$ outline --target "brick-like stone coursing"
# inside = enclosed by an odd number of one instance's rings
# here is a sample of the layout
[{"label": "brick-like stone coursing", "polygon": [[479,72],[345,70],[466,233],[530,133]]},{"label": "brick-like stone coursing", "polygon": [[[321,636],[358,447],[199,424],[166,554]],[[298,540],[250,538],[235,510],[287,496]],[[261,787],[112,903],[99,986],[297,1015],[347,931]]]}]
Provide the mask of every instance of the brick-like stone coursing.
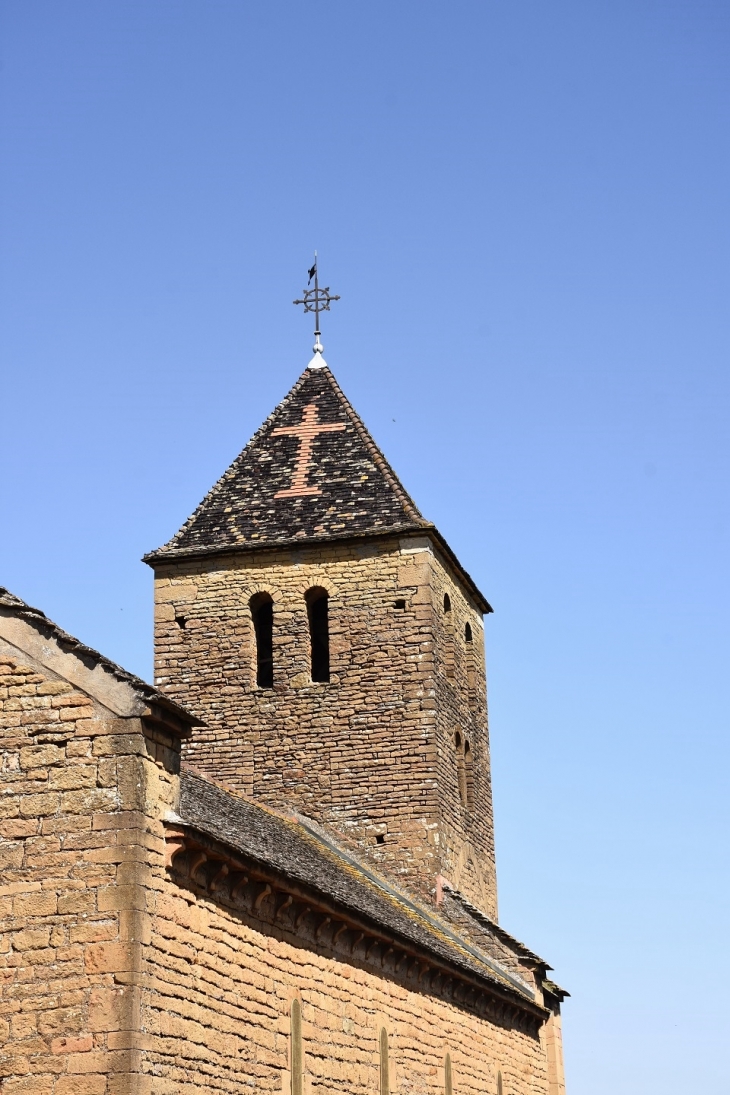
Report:
[{"label": "brick-like stone coursing", "polygon": [[443,1092],[445,1052],[451,1053],[455,1090],[466,1095],[496,1094],[496,1071],[502,1070],[505,1095],[548,1095],[546,1057],[541,1039],[505,1024],[493,1024],[421,990],[333,956],[325,947],[305,946],[286,931],[242,915],[238,919],[202,896],[194,903],[168,879],[158,894],[153,922],[151,952],[155,970],[144,998],[143,1021],[151,1043],[145,1063],[155,1077],[150,1090],[157,1095],[186,1095],[211,1090],[240,1094],[252,1090],[289,1093],[289,1019],[291,998],[301,998],[306,1092],[325,1094],[335,1090],[351,1095],[375,1095],[378,1091],[378,1031],[384,1024],[390,1039],[391,1090],[416,1095],[438,1095]]},{"label": "brick-like stone coursing", "polygon": [[[398,880],[431,897],[439,874],[453,877],[473,901],[494,917],[496,905],[490,773],[481,613],[426,541],[388,539],[364,544],[325,544],[289,551],[250,553],[156,565],[155,674],[157,687],[205,721],[184,748],[189,764],[234,788],[283,808],[290,807],[331,826]],[[328,590],[331,681],[325,685],[312,683],[305,592],[316,585]],[[274,688],[261,689],[256,686],[255,638],[249,600],[260,591],[272,595],[274,617]],[[453,734],[458,730],[470,743],[474,759],[474,801],[467,810],[460,798]],[[448,588],[452,604],[448,628],[443,613],[443,595]],[[463,629],[469,621],[474,641],[466,645]]]},{"label": "brick-like stone coursing", "polygon": [[[445,1052],[451,1055],[455,1089],[468,1095],[496,1092],[496,1075],[501,1070],[508,1095],[561,1095],[549,1075],[556,1047],[546,1024],[538,1033],[508,1005],[500,1020],[491,1021],[419,983],[418,966],[396,970],[387,945],[366,955],[355,936],[345,947],[334,922],[323,933],[316,917],[281,918],[281,897],[266,887],[234,909],[167,865],[165,823],[180,807],[176,741],[139,718],[117,718],[86,694],[32,665],[4,657],[0,662],[0,733],[3,747],[0,804],[0,852],[4,862],[0,895],[0,1075],[3,1095],[234,1095],[254,1091],[289,1092],[289,1007],[295,994],[301,1001],[305,1092],[358,1094],[378,1091],[378,1032],[384,1025],[389,1033],[392,1090],[430,1095],[443,1091]],[[38,732],[56,734],[55,741],[38,745]]]},{"label": "brick-like stone coursing", "polygon": [[135,1043],[139,1009],[133,982],[141,967],[142,930],[149,837],[144,819],[149,797],[164,798],[145,772],[146,767],[163,774],[163,784],[171,788],[166,772],[175,768],[173,742],[156,741],[141,729],[140,719],[116,718],[66,681],[38,671],[39,667],[0,655],[0,1044],[1,1095],[125,1095],[136,1082]]}]

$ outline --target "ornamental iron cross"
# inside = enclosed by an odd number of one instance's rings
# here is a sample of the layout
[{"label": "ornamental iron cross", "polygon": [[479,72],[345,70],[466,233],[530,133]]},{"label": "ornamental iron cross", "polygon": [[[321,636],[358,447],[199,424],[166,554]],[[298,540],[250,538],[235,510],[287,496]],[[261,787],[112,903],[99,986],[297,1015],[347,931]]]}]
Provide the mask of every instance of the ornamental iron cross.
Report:
[{"label": "ornamental iron cross", "polygon": [[320,333],[320,312],[330,309],[330,303],[340,299],[339,295],[331,295],[328,287],[320,289],[318,282],[317,253],[315,252],[314,264],[308,272],[309,276],[308,285],[314,278],[314,288],[308,288],[303,291],[303,299],[295,300],[294,305],[304,305],[304,312],[315,312],[315,341],[319,341]]}]

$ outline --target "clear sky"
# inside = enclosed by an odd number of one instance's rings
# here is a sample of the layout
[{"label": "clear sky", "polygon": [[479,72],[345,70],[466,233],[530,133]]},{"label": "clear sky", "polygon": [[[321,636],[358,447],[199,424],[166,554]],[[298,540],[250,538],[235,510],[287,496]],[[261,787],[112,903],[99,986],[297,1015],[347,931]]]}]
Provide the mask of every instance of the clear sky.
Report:
[{"label": "clear sky", "polygon": [[728,1095],[728,1022],[728,395],[730,5],[712,0],[602,0],[300,3],[229,0],[1,0],[0,581],[87,642],[147,678],[151,672],[151,573],[139,557],[169,538],[295,380],[311,355],[310,321],[292,306],[316,246],[324,281],[343,297],[323,323],[326,359],[426,516],[436,522],[496,609],[487,624],[501,920],[547,959],[573,995],[563,1010],[569,1095]]}]

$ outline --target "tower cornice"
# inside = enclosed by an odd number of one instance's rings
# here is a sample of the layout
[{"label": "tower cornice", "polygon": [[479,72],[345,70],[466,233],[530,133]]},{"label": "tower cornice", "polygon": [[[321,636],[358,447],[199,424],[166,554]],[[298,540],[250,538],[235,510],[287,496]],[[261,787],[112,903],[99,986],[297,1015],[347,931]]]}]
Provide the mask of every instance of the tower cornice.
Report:
[{"label": "tower cornice", "polygon": [[435,525],[426,522],[415,530],[411,524],[356,536],[345,534],[309,538],[305,540],[293,538],[272,544],[253,541],[226,547],[169,548],[164,547],[144,555],[142,560],[154,570],[160,567],[181,562],[209,559],[221,556],[229,557],[237,555],[265,554],[270,555],[292,550],[301,551],[320,548],[323,544],[353,545],[395,539],[417,541],[426,537],[441,555],[445,563],[475,602],[476,607],[484,614],[492,614],[493,608]]}]

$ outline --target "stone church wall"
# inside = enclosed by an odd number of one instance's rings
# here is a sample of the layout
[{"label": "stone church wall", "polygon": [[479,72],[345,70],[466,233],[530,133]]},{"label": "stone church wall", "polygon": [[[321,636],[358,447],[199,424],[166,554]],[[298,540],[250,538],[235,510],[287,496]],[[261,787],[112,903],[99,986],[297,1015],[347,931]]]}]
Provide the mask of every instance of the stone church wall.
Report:
[{"label": "stone church wall", "polygon": [[[496,897],[482,621],[468,595],[422,538],[308,546],[299,551],[254,552],[156,565],[156,685],[207,722],[186,748],[186,758],[194,767],[254,797],[328,823],[378,866],[427,897],[432,897],[438,873],[457,877],[473,901],[495,916]],[[331,683],[311,683],[305,592],[319,586],[329,593]],[[274,688],[256,687],[254,632],[249,604],[252,596],[264,592],[272,596],[274,617]],[[458,775],[466,741],[472,750],[469,783]],[[447,621],[443,608],[446,591],[452,606]],[[465,625],[470,624],[473,642],[465,643]]]},{"label": "stone church wall", "polygon": [[[494,919],[498,916],[494,837],[483,620],[448,569],[436,555],[429,566],[429,582],[433,607],[435,692],[438,698],[436,713],[439,767],[439,784],[445,791],[439,798],[441,849],[441,874]],[[468,626],[471,640],[465,640]],[[449,604],[448,612],[444,607],[446,597]]]},{"label": "stone church wall", "polygon": [[454,1091],[462,1095],[497,1095],[497,1073],[501,1071],[504,1095],[557,1095],[549,1083],[546,1044],[505,1017],[503,1023],[491,1022],[446,1000],[339,957],[324,943],[286,933],[263,906],[260,918],[229,909],[169,874],[163,824],[177,803],[178,755],[175,743],[137,718],[119,719],[67,683],[7,657],[0,661],[0,729],[4,754],[0,823],[2,949],[0,953],[0,1074],[2,1095],[232,1095],[254,1091],[290,1094],[290,1008],[295,996],[301,1001],[304,1093],[356,1095],[380,1092],[378,1031],[384,1026],[389,1035],[390,1089],[406,1095],[435,1095],[444,1091],[444,1058],[450,1053]]},{"label": "stone church wall", "polygon": [[350,966],[326,950],[287,935],[285,931],[232,912],[166,878],[159,883],[148,961],[155,970],[143,998],[142,1024],[145,1031],[145,1069],[150,1077],[150,1095],[198,1095],[222,1091],[237,1095],[253,1091],[290,1095],[290,1014],[293,997],[301,1001],[305,1095],[376,1095],[380,1092],[378,1035],[383,1026],[389,1034],[390,1090],[405,1095],[444,1095],[444,1055],[451,1056],[454,1091],[461,1095],[497,1095],[497,1072],[502,1074],[504,1095],[548,1095],[547,1060],[541,1040],[508,1025],[498,1026],[452,1004],[355,965]]},{"label": "stone church wall", "polygon": [[0,928],[0,1090],[3,1095],[130,1095],[137,1092],[139,1001],[136,985],[141,969],[149,833],[145,819],[151,798],[156,810],[172,786],[166,770],[175,768],[174,751],[143,729],[140,719],[117,718],[70,684],[14,657],[3,656],[0,642]]}]

